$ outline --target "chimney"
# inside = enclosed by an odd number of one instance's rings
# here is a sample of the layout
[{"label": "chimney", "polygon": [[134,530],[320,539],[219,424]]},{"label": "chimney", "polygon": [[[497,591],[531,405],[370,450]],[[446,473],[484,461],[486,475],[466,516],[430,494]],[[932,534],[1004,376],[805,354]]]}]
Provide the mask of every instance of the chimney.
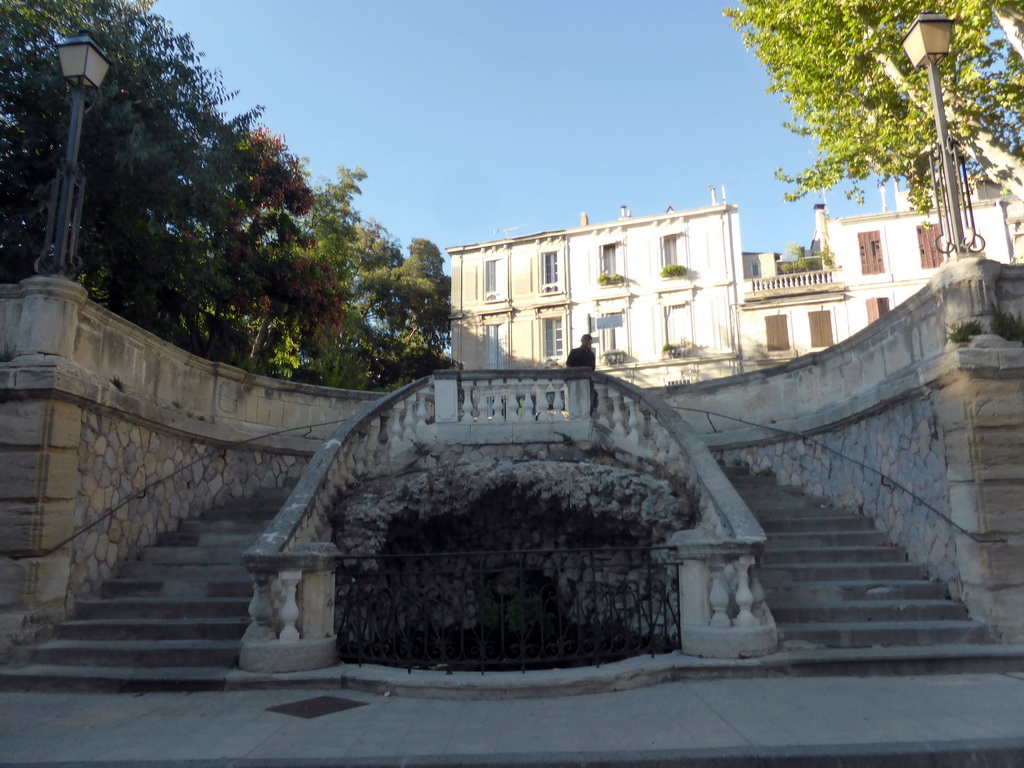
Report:
[{"label": "chimney", "polygon": [[814,204],[815,230],[815,238],[819,244],[819,249],[823,250],[830,247],[827,225],[828,218],[826,204]]},{"label": "chimney", "polygon": [[623,205],[620,208],[620,218],[631,218],[631,213],[627,206]]},{"label": "chimney", "polygon": [[581,212],[580,217],[580,226],[589,226],[589,220],[586,212]]}]

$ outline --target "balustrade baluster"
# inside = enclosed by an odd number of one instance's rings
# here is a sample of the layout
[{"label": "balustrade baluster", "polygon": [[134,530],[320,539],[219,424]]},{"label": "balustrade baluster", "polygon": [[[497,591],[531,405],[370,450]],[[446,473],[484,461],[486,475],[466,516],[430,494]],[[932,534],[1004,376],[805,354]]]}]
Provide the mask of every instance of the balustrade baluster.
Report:
[{"label": "balustrade baluster", "polygon": [[712,580],[709,599],[713,612],[710,622],[710,626],[724,628],[729,627],[733,624],[727,613],[729,594],[726,584],[725,564],[719,558],[713,558],[711,563],[709,563],[712,575]]},{"label": "balustrade baluster", "polygon": [[409,443],[414,442],[417,436],[416,423],[417,400],[420,393],[416,392],[410,398],[405,401],[405,412],[403,421],[404,425],[404,439]]},{"label": "balustrade baluster", "polygon": [[471,423],[473,420],[473,383],[470,381],[462,381],[463,392],[462,415],[462,421]]},{"label": "balustrade baluster", "polygon": [[540,382],[536,382],[533,387],[535,403],[535,407],[537,414],[538,420],[550,421],[549,417],[547,403],[547,394],[546,385],[542,385]]},{"label": "balustrade baluster", "polygon": [[397,403],[392,408],[389,417],[389,422],[388,426],[389,434],[389,452],[393,457],[402,449],[401,403]]},{"label": "balustrade baluster", "polygon": [[754,597],[749,584],[749,570],[753,563],[753,556],[746,555],[737,559],[737,587],[735,595],[735,599],[738,609],[738,613],[734,622],[735,626],[748,627],[757,626],[760,621],[751,613],[751,607],[754,602]]},{"label": "balustrade baluster", "polygon": [[273,629],[273,601],[271,591],[272,573],[260,571],[252,573],[253,589],[253,596],[248,607],[248,611],[253,623],[246,633],[256,640],[263,640],[276,638]]},{"label": "balustrade baluster", "polygon": [[624,429],[621,402],[622,397],[620,392],[609,387],[608,393],[611,403],[612,410],[611,423],[611,430],[620,436],[624,436]]},{"label": "balustrade baluster", "polygon": [[377,461],[377,453],[380,446],[379,441],[380,421],[380,417],[375,417],[370,420],[367,431],[365,450],[366,452],[368,466],[372,467],[376,465]]},{"label": "balustrade baluster", "polygon": [[426,392],[421,391],[418,395],[417,402],[418,406],[417,413],[416,430],[419,435],[426,435],[426,428],[428,424],[429,412],[428,400]]},{"label": "balustrade baluster", "polygon": [[560,381],[554,381],[554,396],[552,408],[552,420],[556,421],[566,420],[566,415],[564,414],[565,408],[564,383]]},{"label": "balustrade baluster", "polygon": [[513,404],[510,385],[506,382],[497,391],[498,405],[499,409],[498,420],[501,424],[514,420],[514,414],[510,414]]},{"label": "balustrade baluster", "polygon": [[628,397],[624,399],[628,414],[628,421],[627,423],[629,432],[627,438],[633,445],[639,445],[640,441],[640,435],[639,406],[635,399]]},{"label": "balustrade baluster", "polygon": [[300,613],[296,598],[297,587],[302,575],[301,571],[283,571],[278,575],[283,591],[283,604],[280,611],[280,616],[282,623],[282,628],[278,638],[282,641],[291,642],[300,640],[300,635],[295,623],[300,618]]},{"label": "balustrade baluster", "polygon": [[356,441],[353,452],[354,464],[354,476],[359,477],[365,473],[366,467],[366,455],[365,436],[361,433],[357,432],[355,436]]}]

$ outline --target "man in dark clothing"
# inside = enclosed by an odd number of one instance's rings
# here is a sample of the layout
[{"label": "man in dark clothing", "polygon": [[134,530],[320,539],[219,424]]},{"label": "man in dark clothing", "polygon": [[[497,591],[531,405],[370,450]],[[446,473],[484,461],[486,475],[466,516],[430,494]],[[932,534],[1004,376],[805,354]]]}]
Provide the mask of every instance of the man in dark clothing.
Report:
[{"label": "man in dark clothing", "polygon": [[580,346],[571,350],[566,361],[566,367],[581,367],[588,368],[592,371],[596,369],[596,357],[592,347],[592,338],[590,334],[586,334],[581,337]]}]

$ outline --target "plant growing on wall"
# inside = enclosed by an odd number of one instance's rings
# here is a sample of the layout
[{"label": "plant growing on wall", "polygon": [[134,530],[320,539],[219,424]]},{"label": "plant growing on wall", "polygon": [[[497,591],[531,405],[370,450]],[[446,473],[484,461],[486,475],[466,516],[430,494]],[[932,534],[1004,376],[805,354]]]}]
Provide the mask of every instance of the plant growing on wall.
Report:
[{"label": "plant growing on wall", "polygon": [[662,267],[661,274],[662,278],[679,278],[687,276],[687,269],[685,266],[676,264],[669,264]]},{"label": "plant growing on wall", "polygon": [[976,320],[970,320],[968,321],[962,321],[950,329],[947,335],[949,341],[962,345],[969,343],[973,337],[983,333],[982,325]]},{"label": "plant growing on wall", "polygon": [[992,332],[1009,341],[1024,341],[1024,322],[1017,314],[1009,312],[1003,311],[997,308],[994,311],[992,322]]}]

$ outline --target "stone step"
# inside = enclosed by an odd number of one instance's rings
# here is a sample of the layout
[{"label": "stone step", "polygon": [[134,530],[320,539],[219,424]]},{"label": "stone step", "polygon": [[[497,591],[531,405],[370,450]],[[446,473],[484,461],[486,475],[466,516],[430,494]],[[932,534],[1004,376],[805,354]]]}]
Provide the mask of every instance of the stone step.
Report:
[{"label": "stone step", "polygon": [[766,534],[785,533],[832,531],[836,532],[845,531],[872,531],[876,530],[874,523],[869,517],[850,515],[837,515],[817,518],[813,517],[758,519]]},{"label": "stone step", "polygon": [[208,533],[243,534],[250,534],[257,538],[264,530],[273,518],[272,516],[265,519],[245,520],[226,519],[210,520],[202,518],[186,520],[182,521],[179,525],[177,533],[184,534],[195,534],[200,535]]},{"label": "stone step", "polygon": [[759,570],[762,583],[765,587],[783,582],[801,581],[860,580],[905,580],[924,579],[926,575],[926,567],[915,563],[898,562],[896,563],[873,563],[869,564],[851,563],[827,563],[763,565]]},{"label": "stone step", "polygon": [[223,618],[247,616],[250,598],[233,597],[172,600],[158,597],[139,598],[99,599],[85,599],[78,602],[75,615],[76,619],[128,619],[132,618],[147,619],[186,618]]},{"label": "stone step", "polygon": [[989,639],[987,630],[982,624],[967,620],[864,622],[779,624],[780,639],[784,648],[818,646],[844,648],[899,645],[916,646],[962,643],[984,643]]},{"label": "stone step", "polygon": [[220,667],[153,667],[52,665],[30,664],[21,666],[9,665],[0,667],[0,691],[121,693],[219,691],[225,689],[228,670]]},{"label": "stone step", "polygon": [[851,602],[877,600],[949,600],[945,586],[937,582],[922,580],[889,581],[869,580],[836,580],[823,582],[807,581],[780,582],[772,586],[767,597],[768,604],[774,614],[776,607],[788,607],[808,605],[830,605],[837,602]]},{"label": "stone step", "polygon": [[57,627],[56,638],[64,640],[82,640],[89,641],[112,640],[240,640],[249,623],[249,616],[228,618],[142,619],[136,617],[120,619],[74,620],[62,623]]},{"label": "stone step", "polygon": [[237,567],[241,567],[244,547],[202,546],[149,546],[142,551],[139,558],[141,562],[169,565],[229,565],[233,564]]},{"label": "stone step", "polygon": [[35,664],[85,666],[179,667],[184,666],[201,667],[205,666],[232,667],[236,663],[240,647],[239,640],[126,640],[122,641],[49,640],[31,648],[31,662]]},{"label": "stone step", "polygon": [[779,624],[874,622],[967,620],[968,616],[965,607],[947,600],[873,600],[865,599],[830,603],[813,603],[789,606],[772,604],[770,610]]},{"label": "stone step", "polygon": [[171,579],[117,578],[104,583],[100,592],[100,598],[148,597],[190,598],[221,597],[242,597],[251,596],[253,589],[251,578],[246,575],[239,575],[233,578],[223,577],[215,581],[199,577]]},{"label": "stone step", "polygon": [[205,530],[179,531],[162,533],[158,538],[156,544],[162,547],[189,547],[193,546],[210,547],[225,547],[235,549],[244,550],[253,544],[266,527],[262,525],[253,527],[252,531],[235,532],[231,531]]},{"label": "stone step", "polygon": [[851,564],[902,563],[906,561],[905,553],[900,549],[895,547],[869,546],[844,546],[792,548],[773,546],[766,549],[763,558],[764,566],[794,564]]},{"label": "stone step", "polygon": [[211,580],[233,579],[245,575],[247,571],[239,553],[237,562],[233,564],[226,563],[214,564],[170,563],[157,563],[145,561],[131,561],[124,564],[120,571],[120,577],[131,579],[164,580],[173,580],[205,577]]},{"label": "stone step", "polygon": [[875,530],[850,530],[828,531],[772,532],[766,546],[767,551],[814,547],[849,547],[853,546],[868,547],[876,547],[883,546],[887,539],[883,532]]},{"label": "stone step", "polygon": [[202,515],[202,519],[210,521],[217,520],[267,520],[272,519],[286,502],[288,494],[275,493],[267,495],[262,494],[255,498],[234,500],[224,505],[206,510]]}]

